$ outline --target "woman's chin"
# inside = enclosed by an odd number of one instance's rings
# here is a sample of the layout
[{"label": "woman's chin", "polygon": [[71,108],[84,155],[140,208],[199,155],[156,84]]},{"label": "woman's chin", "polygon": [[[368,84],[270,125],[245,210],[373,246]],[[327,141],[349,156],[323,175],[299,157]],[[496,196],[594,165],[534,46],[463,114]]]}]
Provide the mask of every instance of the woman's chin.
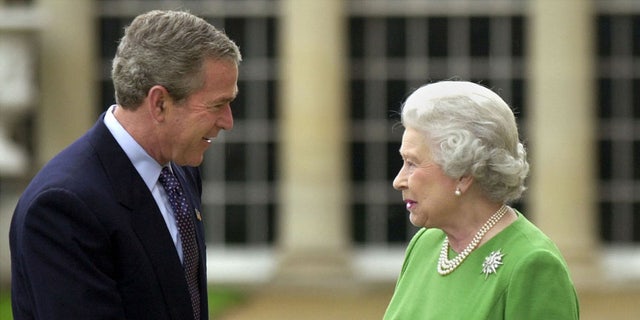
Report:
[{"label": "woman's chin", "polygon": [[410,212],[409,219],[411,224],[416,227],[424,227],[424,221],[423,221],[417,217],[414,213]]}]

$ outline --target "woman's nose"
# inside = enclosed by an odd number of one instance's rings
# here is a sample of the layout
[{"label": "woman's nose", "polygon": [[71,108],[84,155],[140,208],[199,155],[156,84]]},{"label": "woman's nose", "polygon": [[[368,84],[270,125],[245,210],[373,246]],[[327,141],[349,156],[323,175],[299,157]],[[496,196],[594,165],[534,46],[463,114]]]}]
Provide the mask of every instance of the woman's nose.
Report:
[{"label": "woman's nose", "polygon": [[392,184],[394,189],[399,190],[406,188],[406,180],[403,168],[400,169],[400,170],[394,179]]}]

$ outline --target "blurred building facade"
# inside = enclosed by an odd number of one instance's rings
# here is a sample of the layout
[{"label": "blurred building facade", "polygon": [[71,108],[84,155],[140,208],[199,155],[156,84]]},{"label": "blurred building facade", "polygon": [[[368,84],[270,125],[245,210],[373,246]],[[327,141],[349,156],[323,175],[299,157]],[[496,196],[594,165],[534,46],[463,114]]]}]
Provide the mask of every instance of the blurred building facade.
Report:
[{"label": "blurred building facade", "polygon": [[[153,9],[187,9],[223,29],[241,47],[244,57],[240,70],[240,96],[234,104],[235,130],[223,134],[205,157],[203,198],[209,250],[209,277],[212,282],[237,284],[290,283],[324,284],[351,283],[393,283],[400,268],[406,244],[416,230],[409,224],[400,195],[390,184],[402,162],[398,154],[402,131],[397,114],[402,101],[413,89],[428,82],[454,78],[480,82],[496,90],[515,110],[532,164],[531,188],[516,205],[557,242],[570,262],[576,281],[587,286],[595,280],[622,286],[640,280],[640,68],[640,3],[630,0],[420,0],[248,0],[244,1],[40,0],[27,4],[43,16],[39,40],[39,97],[30,132],[15,131],[32,153],[31,173],[86,130],[114,100],[109,67],[124,27],[139,13]],[[0,177],[0,195],[9,206],[29,176],[20,179]],[[9,212],[4,209],[1,229],[6,230]]]}]

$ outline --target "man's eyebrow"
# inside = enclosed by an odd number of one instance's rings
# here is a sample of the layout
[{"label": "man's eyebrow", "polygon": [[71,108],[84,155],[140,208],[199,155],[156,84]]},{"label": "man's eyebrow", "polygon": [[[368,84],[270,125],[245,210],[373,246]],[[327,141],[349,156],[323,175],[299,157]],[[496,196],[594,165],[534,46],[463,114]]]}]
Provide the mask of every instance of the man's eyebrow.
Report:
[{"label": "man's eyebrow", "polygon": [[217,99],[211,101],[207,104],[213,106],[221,104],[228,103],[233,101],[237,98],[237,94],[233,96],[221,97]]},{"label": "man's eyebrow", "polygon": [[228,96],[217,98],[219,99],[214,100],[214,103],[226,102],[230,102],[236,99],[240,90],[236,89],[232,96]]}]

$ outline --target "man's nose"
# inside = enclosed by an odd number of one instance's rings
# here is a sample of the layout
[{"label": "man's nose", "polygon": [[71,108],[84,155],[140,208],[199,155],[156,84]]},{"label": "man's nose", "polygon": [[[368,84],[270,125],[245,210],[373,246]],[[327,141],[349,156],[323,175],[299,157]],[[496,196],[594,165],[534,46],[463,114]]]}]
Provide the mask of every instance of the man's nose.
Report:
[{"label": "man's nose", "polygon": [[234,124],[233,116],[232,112],[231,107],[228,103],[221,112],[221,116],[217,119],[217,123],[216,125],[221,128],[228,131],[232,129]]}]

